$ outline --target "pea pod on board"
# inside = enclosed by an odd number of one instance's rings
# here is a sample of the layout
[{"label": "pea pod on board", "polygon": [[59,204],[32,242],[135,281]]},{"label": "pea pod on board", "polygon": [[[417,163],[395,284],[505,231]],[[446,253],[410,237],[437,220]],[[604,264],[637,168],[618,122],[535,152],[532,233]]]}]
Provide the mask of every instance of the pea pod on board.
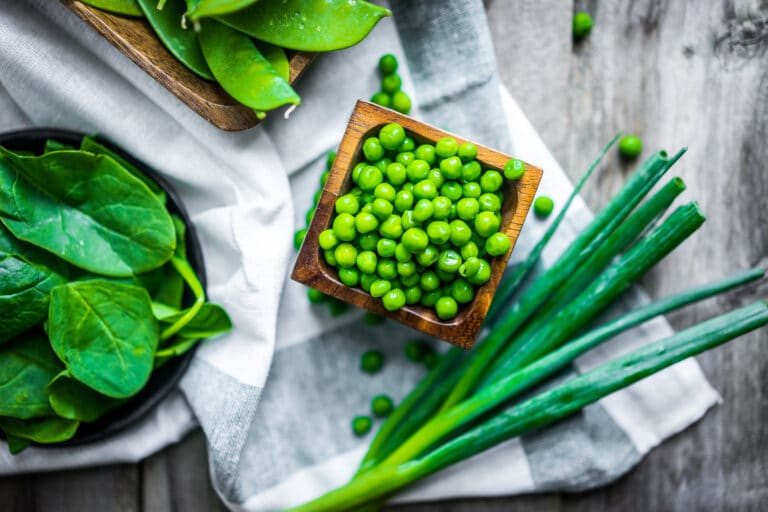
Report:
[{"label": "pea pod on board", "polygon": [[267,60],[248,36],[214,20],[202,20],[199,37],[204,56],[214,76],[227,93],[240,103],[258,112],[265,112],[288,104],[299,105],[301,99],[288,82]]},{"label": "pea pod on board", "polygon": [[233,13],[249,6],[260,0],[186,0],[188,7],[186,14],[187,18],[194,21],[204,17],[208,17]]},{"label": "pea pod on board", "polygon": [[283,48],[259,41],[256,41],[256,45],[261,53],[278,73],[287,81],[290,79],[290,65],[285,51]]},{"label": "pea pod on board", "polygon": [[202,53],[197,35],[193,29],[182,27],[181,20],[185,13],[185,5],[184,0],[167,0],[162,9],[158,9],[157,0],[136,0],[149,23],[160,40],[173,56],[194,73],[204,79],[213,81],[214,77],[209,68]]},{"label": "pea pod on board", "polygon": [[219,21],[255,38],[285,48],[302,51],[321,52],[343,49],[354,45],[362,40],[383,17],[390,16],[391,12],[386,8],[360,0],[262,0],[236,13],[216,17]]},{"label": "pea pod on board", "polygon": [[140,17],[144,16],[136,0],[80,0],[85,4],[110,12],[129,16]]}]

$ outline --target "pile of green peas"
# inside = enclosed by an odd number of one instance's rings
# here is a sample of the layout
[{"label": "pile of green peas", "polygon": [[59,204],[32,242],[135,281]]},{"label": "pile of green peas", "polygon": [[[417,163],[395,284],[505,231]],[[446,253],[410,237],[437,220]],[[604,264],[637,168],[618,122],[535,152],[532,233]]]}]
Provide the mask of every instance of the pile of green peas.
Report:
[{"label": "pile of green peas", "polygon": [[380,300],[388,311],[395,311],[407,305],[421,305],[433,309],[440,320],[448,320],[457,316],[460,306],[474,300],[476,289],[491,278],[490,258],[507,254],[512,244],[501,230],[504,178],[520,179],[526,167],[520,160],[510,160],[503,171],[484,169],[476,159],[478,148],[471,143],[459,144],[451,137],[441,139],[434,144],[417,144],[399,124],[392,123],[381,128],[377,136],[367,138],[362,145],[363,160],[352,169],[353,188],[336,200],[332,227],[320,233],[318,242],[327,265],[338,269],[339,280],[347,286],[358,286]]},{"label": "pile of green peas", "polygon": [[394,110],[407,115],[411,111],[412,103],[411,99],[407,94],[401,90],[402,82],[401,77],[397,74],[398,62],[395,56],[391,54],[385,54],[379,59],[378,68],[381,75],[381,90],[371,97],[371,102]]}]

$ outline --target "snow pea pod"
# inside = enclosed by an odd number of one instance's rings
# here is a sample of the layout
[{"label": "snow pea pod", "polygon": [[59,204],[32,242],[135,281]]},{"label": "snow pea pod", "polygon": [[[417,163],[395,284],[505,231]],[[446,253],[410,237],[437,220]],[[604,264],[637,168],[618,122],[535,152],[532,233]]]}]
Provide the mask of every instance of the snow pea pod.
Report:
[{"label": "snow pea pod", "polygon": [[156,34],[173,56],[194,73],[207,80],[215,80],[207,64],[200,48],[200,44],[196,33],[190,29],[184,29],[180,23],[185,11],[185,4],[183,0],[168,0],[161,11],[157,6],[157,0],[137,0],[140,7]]},{"label": "snow pea pod", "polygon": [[266,59],[285,80],[289,80],[290,76],[290,65],[285,51],[281,48],[261,41],[257,41],[256,45],[259,50]]},{"label": "snow pea pod", "polygon": [[367,35],[381,18],[391,15],[389,9],[360,0],[261,0],[256,3],[236,13],[217,17],[218,20],[257,39],[285,48],[304,51],[317,52],[337,50],[355,45]]},{"label": "snow pea pod", "polygon": [[143,15],[136,0],[80,0],[85,4],[110,12],[129,16],[142,17]]},{"label": "snow pea pod", "polygon": [[199,37],[204,56],[214,76],[224,90],[239,102],[259,112],[265,112],[287,104],[300,105],[300,98],[290,85],[261,53],[249,37],[217,21],[205,19],[201,21]]},{"label": "snow pea pod", "polygon": [[187,0],[188,9],[185,15],[191,20],[198,20],[204,17],[208,17],[233,13],[249,6],[257,2],[259,0]]}]

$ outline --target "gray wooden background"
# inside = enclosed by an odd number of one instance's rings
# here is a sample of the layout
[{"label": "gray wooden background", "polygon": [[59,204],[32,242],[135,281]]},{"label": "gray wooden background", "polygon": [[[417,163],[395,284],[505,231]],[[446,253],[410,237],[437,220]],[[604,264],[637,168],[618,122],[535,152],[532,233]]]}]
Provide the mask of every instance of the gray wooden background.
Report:
[{"label": "gray wooden background", "polygon": [[[652,295],[658,296],[768,260],[768,0],[644,0],[630,1],[486,0],[501,76],[570,176],[577,177],[604,143],[617,131],[638,133],[649,149],[689,146],[689,152],[675,168],[710,218],[703,229],[648,276],[644,283]],[[667,511],[768,510],[768,328],[699,357],[705,372],[725,400],[696,425],[657,448],[630,474],[606,488],[579,495],[555,494],[486,500],[464,500],[398,508],[409,512],[458,511]],[[0,479],[0,511],[62,511],[85,512],[138,511],[218,511],[224,509],[209,484],[203,436],[197,433],[141,463]],[[768,296],[768,285],[762,284],[674,315],[670,320],[677,328],[707,317],[721,309]],[[600,174],[584,193],[589,204],[596,209],[617,189],[629,170],[615,157],[613,172]],[[596,25],[588,39],[575,45],[570,38],[573,9],[591,11]]]}]

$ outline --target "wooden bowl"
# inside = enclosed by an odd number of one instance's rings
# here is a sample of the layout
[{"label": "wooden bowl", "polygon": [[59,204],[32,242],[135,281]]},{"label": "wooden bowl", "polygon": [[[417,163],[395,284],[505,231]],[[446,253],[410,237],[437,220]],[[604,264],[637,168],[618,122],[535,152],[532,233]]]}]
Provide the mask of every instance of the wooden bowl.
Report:
[{"label": "wooden bowl", "polygon": [[[292,272],[292,279],[344,301],[397,321],[430,335],[464,348],[472,348],[532,202],[542,175],[542,170],[526,163],[526,172],[519,181],[505,180],[505,199],[502,209],[502,229],[510,238],[513,246],[508,253],[491,259],[492,276],[488,282],[477,288],[475,298],[471,303],[461,306],[457,317],[447,321],[439,320],[433,309],[420,306],[407,306],[395,312],[386,311],[379,298],[374,298],[360,288],[345,286],[338,278],[337,270],[327,265],[322,257],[317,238],[322,231],[331,227],[336,199],[352,188],[351,173],[356,163],[361,160],[363,141],[376,133],[384,124],[399,123],[418,144],[431,143],[448,136],[455,138],[460,144],[467,140],[393,111],[364,101],[358,101],[352,114],[332,168]],[[477,159],[485,169],[502,170],[510,156],[477,144],[478,152]]]},{"label": "wooden bowl", "polygon": [[[193,73],[177,60],[165,47],[146,20],[109,13],[87,5],[77,0],[60,0],[64,4],[98,32],[141,68],[188,106],[211,123],[222,130],[233,131],[248,129],[259,123],[254,112],[249,108],[240,104],[226,93],[217,83],[204,80]],[[289,52],[290,75],[289,82],[293,84],[310,63],[314,54],[303,52]]]}]

